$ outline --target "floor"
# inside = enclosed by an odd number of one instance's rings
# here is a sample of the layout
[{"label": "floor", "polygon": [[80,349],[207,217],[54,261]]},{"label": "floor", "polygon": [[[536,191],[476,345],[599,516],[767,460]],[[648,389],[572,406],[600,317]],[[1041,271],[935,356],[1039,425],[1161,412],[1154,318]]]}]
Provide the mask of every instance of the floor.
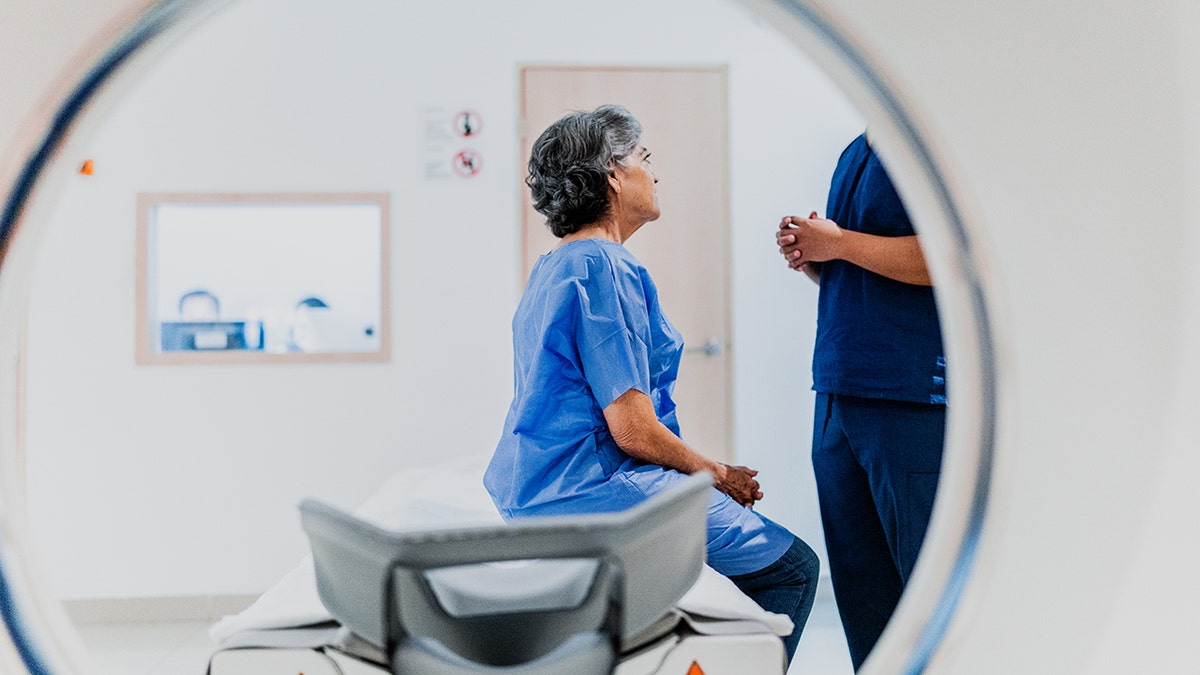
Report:
[{"label": "floor", "polygon": [[[127,624],[96,624],[80,626],[80,634],[91,655],[92,675],[204,675],[209,657],[215,647],[207,635],[210,620]],[[833,601],[829,596],[819,596],[788,675],[851,675],[852,669]]]},{"label": "floor", "polygon": [[791,666],[787,675],[852,675],[853,669],[845,639],[832,595],[832,590],[827,593],[819,593],[801,639]]}]

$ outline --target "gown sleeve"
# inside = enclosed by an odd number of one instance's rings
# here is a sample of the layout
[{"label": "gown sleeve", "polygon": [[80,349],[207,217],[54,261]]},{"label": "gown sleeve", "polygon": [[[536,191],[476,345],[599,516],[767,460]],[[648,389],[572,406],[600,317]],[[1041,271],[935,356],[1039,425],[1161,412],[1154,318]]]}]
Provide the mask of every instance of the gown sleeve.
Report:
[{"label": "gown sleeve", "polygon": [[651,395],[649,310],[646,297],[636,270],[625,270],[615,261],[603,257],[589,261],[588,272],[578,283],[577,292],[578,310],[575,314],[573,332],[584,378],[598,406],[603,409],[628,390],[635,389]]}]

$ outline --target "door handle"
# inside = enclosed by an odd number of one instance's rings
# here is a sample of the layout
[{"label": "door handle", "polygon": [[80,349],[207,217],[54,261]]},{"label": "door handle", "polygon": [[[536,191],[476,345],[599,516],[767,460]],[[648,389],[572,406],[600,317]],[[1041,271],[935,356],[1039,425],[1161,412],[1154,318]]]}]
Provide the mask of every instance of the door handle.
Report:
[{"label": "door handle", "polygon": [[723,351],[723,346],[721,341],[715,337],[711,337],[700,346],[684,348],[684,354],[695,354],[699,353],[710,357],[719,356]]}]

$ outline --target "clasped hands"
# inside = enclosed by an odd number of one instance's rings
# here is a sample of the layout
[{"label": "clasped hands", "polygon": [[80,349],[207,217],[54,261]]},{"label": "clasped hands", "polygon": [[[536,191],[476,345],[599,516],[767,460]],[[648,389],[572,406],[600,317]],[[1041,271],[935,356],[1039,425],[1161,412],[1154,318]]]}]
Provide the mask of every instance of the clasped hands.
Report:
[{"label": "clasped hands", "polygon": [[753,507],[755,502],[763,498],[759,483],[755,478],[759,472],[745,466],[717,463],[714,471],[715,487],[720,491],[726,493],[735,501],[744,506]]},{"label": "clasped hands", "polygon": [[776,236],[778,246],[790,268],[802,272],[808,263],[818,263],[839,258],[838,249],[842,236],[842,230],[833,220],[817,218],[817,213],[813,210],[807,219],[796,216],[785,216],[781,221]]}]

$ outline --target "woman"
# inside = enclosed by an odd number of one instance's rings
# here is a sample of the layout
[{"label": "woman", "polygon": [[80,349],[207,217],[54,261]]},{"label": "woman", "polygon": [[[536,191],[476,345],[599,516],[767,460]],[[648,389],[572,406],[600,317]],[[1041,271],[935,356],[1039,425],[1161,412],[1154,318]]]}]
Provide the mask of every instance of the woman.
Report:
[{"label": "woman", "polygon": [[561,244],[536,262],[514,318],[515,393],[502,436],[485,476],[485,485],[505,518],[622,511],[684,479],[684,475],[706,470],[716,478],[707,517],[707,564],[728,577],[766,610],[791,615],[796,629],[784,640],[789,663],[813,603],[820,564],[804,541],[749,508],[762,496],[753,470],[716,462],[695,452],[680,439],[672,394],[683,345],[681,337],[662,313],[655,286],[647,271],[622,244],[645,224],[659,217],[655,176],[649,164],[649,151],[640,145],[641,125],[623,108],[612,105],[567,115],[550,126],[534,144],[527,179],[537,209]]}]

